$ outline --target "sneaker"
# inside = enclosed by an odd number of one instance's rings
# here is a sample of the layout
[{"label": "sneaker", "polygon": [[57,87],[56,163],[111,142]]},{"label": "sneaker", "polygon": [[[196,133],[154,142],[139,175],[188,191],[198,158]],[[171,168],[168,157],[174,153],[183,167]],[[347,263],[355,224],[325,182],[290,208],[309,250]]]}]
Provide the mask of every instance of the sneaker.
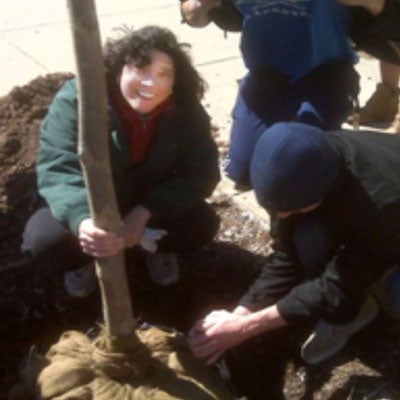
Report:
[{"label": "sneaker", "polygon": [[71,297],[78,298],[85,298],[96,289],[97,285],[97,279],[95,271],[95,265],[91,263],[79,269],[71,271],[66,272],[64,275],[64,286],[67,292]]},{"label": "sneaker", "polygon": [[378,307],[374,299],[370,296],[368,296],[356,318],[348,324],[342,325],[333,325],[321,320],[317,324],[313,332],[304,343],[301,350],[301,355],[304,361],[312,365],[317,364],[328,359],[340,351],[345,345],[350,337],[369,323],[378,315]]},{"label": "sneaker", "polygon": [[400,320],[400,265],[396,265],[391,268],[375,283],[369,288],[369,292],[375,299],[378,302],[379,306],[384,313],[397,320]]},{"label": "sneaker", "polygon": [[177,282],[179,278],[179,267],[176,255],[172,253],[148,253],[146,259],[146,265],[149,273],[153,281],[159,285],[166,286]]},{"label": "sneaker", "polygon": [[377,122],[392,121],[397,113],[399,104],[399,89],[390,87],[382,83],[378,83],[375,91],[366,103],[360,110],[359,119],[360,124],[367,124]]}]

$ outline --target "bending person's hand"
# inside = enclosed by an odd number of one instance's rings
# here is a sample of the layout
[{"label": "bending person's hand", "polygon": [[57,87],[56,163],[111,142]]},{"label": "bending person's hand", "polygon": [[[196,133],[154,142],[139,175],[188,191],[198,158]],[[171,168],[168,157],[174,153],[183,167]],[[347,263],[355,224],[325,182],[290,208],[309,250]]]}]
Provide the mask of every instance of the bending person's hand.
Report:
[{"label": "bending person's hand", "polygon": [[88,218],[80,222],[78,237],[81,248],[84,253],[94,257],[99,258],[114,256],[124,249],[125,245],[124,239],[113,232],[109,232],[95,226],[92,219]]},{"label": "bending person's hand", "polygon": [[210,313],[203,319],[198,321],[192,328],[189,333],[189,345],[195,357],[207,359],[207,364],[212,364],[217,361],[220,356],[228,349],[235,346],[244,341],[249,337],[246,325],[246,315],[232,313],[225,310],[218,310]]},{"label": "bending person's hand", "polygon": [[228,349],[252,337],[276,328],[287,325],[287,323],[282,317],[276,305],[273,305],[253,312],[243,306],[237,306],[233,312],[229,312],[225,310],[219,310],[211,312],[203,319],[197,322],[189,332],[189,344],[194,355],[197,357],[206,359],[208,364],[212,364]]}]

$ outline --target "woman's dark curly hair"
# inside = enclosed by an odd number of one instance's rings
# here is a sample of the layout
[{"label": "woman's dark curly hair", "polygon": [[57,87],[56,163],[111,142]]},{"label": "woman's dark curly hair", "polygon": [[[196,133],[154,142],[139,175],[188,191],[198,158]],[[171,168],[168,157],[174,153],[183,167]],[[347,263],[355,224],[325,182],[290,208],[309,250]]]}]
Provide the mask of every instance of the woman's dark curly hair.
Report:
[{"label": "woman's dark curly hair", "polygon": [[109,93],[114,93],[118,88],[118,78],[122,70],[123,66],[132,62],[138,67],[143,67],[149,64],[151,61],[149,54],[151,50],[158,50],[168,55],[172,58],[175,69],[175,80],[173,90],[175,100],[178,104],[183,105],[199,100],[203,97],[206,85],[204,81],[193,66],[190,57],[187,52],[190,45],[178,42],[174,34],[169,30],[165,28],[157,26],[146,26],[137,30],[125,26],[119,29],[122,35],[118,38],[114,39],[108,39],[104,45],[103,52],[106,71],[106,78]]}]

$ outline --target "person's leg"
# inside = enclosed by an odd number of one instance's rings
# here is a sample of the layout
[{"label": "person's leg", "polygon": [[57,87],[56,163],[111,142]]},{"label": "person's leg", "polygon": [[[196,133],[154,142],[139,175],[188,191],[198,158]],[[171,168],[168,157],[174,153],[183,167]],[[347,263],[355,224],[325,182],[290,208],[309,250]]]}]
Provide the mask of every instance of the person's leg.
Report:
[{"label": "person's leg", "polygon": [[[391,88],[397,94],[395,102],[392,100],[389,105],[392,113],[392,107],[395,111],[394,112],[393,122],[387,130],[387,134],[388,133],[400,134],[400,98],[399,100],[400,92],[399,86],[400,78],[400,65],[392,64],[383,61],[380,62],[381,70],[382,83]],[[392,103],[395,103],[394,108]]]},{"label": "person's leg", "polygon": [[66,270],[77,269],[89,262],[91,258],[84,254],[80,249],[77,238],[65,227],[57,220],[53,216],[48,206],[39,209],[30,217],[24,229],[21,250],[29,256],[34,262],[38,269],[49,272],[55,270],[62,272]]},{"label": "person's leg", "polygon": [[220,223],[220,219],[212,208],[205,201],[176,220],[170,221],[150,221],[149,227],[152,227],[166,230],[168,234],[158,241],[158,252],[183,254],[190,253],[200,250],[204,246],[210,244],[213,240],[219,228]]},{"label": "person's leg", "polygon": [[339,129],[341,125],[352,112],[359,90],[359,77],[353,66],[350,62],[337,62],[331,64],[322,66],[315,69],[306,77],[296,84],[295,89],[298,94],[300,104],[297,111],[297,121],[317,126],[324,130],[332,130]]},{"label": "person's leg", "polygon": [[[330,232],[323,222],[320,215],[321,211],[317,209],[313,212],[298,216],[299,220],[293,233],[293,240],[296,253],[305,272],[305,279],[312,280],[317,278],[326,272],[326,268],[333,260],[340,249],[340,245]],[[367,294],[355,285],[368,277],[366,272],[363,276],[359,277],[349,276],[346,280],[357,279],[357,280],[346,295],[346,304],[340,311],[340,315],[325,317],[331,324],[344,324],[354,318],[357,314]],[[329,274],[340,274],[332,269]],[[338,298],[330,297],[331,301],[341,300]],[[352,291],[353,287],[356,290]],[[362,287],[366,286],[361,284]]]},{"label": "person's leg", "polygon": [[214,238],[219,228],[220,220],[214,211],[208,204],[204,202],[178,219],[173,221],[150,221],[149,228],[160,229],[166,230],[167,234],[157,242],[157,251],[147,253],[146,260],[147,269],[154,282],[164,286],[177,282],[179,278],[179,267],[177,255],[192,253],[199,250],[204,246],[210,244]]},{"label": "person's leg", "polygon": [[379,310],[377,303],[372,296],[366,296],[365,300],[362,304],[356,316],[349,323],[340,325],[338,324],[330,324],[323,320],[319,320],[315,326],[311,334],[304,343],[301,350],[301,356],[307,363],[312,365],[320,363],[329,359],[340,351],[346,344],[352,335],[359,331],[375,319],[378,314]]},{"label": "person's leg", "polygon": [[292,102],[290,98],[290,86],[288,80],[283,76],[267,69],[262,71],[250,73],[241,81],[235,105],[232,114],[233,119],[230,136],[230,141],[225,171],[228,177],[239,185],[250,186],[249,175],[249,166],[253,150],[259,138],[266,128],[275,122],[293,120],[295,115],[296,107]]},{"label": "person's leg", "polygon": [[400,263],[397,264],[390,268],[376,281],[370,286],[369,291],[379,304],[381,310],[388,315],[396,320],[400,320]]},{"label": "person's leg", "polygon": [[[308,364],[315,364],[327,360],[341,350],[345,345],[351,336],[370,322],[375,318],[378,312],[378,306],[372,297],[367,296],[359,303],[356,295],[353,303],[350,303],[346,312],[352,319],[346,324],[338,324],[330,323],[324,320],[319,320],[315,326],[311,334],[304,343],[301,350],[302,357]],[[298,225],[294,233],[294,242],[297,254],[305,270],[307,279],[315,279],[325,271],[326,266],[332,259],[337,252],[339,248],[337,241],[331,236],[328,229],[327,230],[321,221],[317,212],[314,214],[304,215]]]},{"label": "person's leg", "polygon": [[398,105],[398,110],[395,116],[391,125],[385,132],[391,134],[400,134],[400,101]]},{"label": "person's leg", "polygon": [[387,121],[392,121],[397,113],[399,105],[399,92],[400,66],[383,61],[380,61],[380,66],[381,82],[377,84],[375,91],[367,101],[364,107],[361,108],[360,113],[360,123],[364,124]]},{"label": "person's leg", "polygon": [[381,60],[380,65],[380,70],[382,83],[394,89],[397,89],[399,85],[400,77],[400,65],[392,64],[389,63]]},{"label": "person's leg", "polygon": [[232,124],[230,134],[230,140],[228,153],[226,163],[224,169],[228,177],[238,185],[248,186],[250,181],[249,176],[249,165],[254,147],[265,128],[265,124],[248,106],[243,97],[243,88],[250,76],[246,76],[241,82],[235,104],[232,113]]},{"label": "person's leg", "polygon": [[93,259],[82,252],[76,237],[58,221],[52,215],[48,206],[39,209],[31,216],[26,225],[23,235],[23,239],[21,250],[31,258],[35,267],[35,271],[38,276],[45,279],[56,274],[62,275],[64,272],[64,286],[71,297],[84,297],[94,290],[97,282],[94,269]]}]

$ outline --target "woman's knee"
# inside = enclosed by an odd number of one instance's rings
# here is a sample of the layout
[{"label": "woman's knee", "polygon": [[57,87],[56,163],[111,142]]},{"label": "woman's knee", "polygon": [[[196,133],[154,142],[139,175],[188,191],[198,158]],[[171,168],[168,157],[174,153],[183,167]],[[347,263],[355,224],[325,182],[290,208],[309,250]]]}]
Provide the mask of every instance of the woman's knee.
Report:
[{"label": "woman's knee", "polygon": [[23,239],[21,247],[22,251],[27,253],[34,259],[42,255],[52,251],[56,251],[67,241],[71,240],[70,236],[72,235],[60,222],[55,219],[51,213],[49,207],[43,207],[36,211],[29,219],[25,227],[23,234]]},{"label": "woman's knee", "polygon": [[159,226],[155,223],[155,227],[161,227],[167,230],[168,235],[161,239],[159,244],[160,251],[182,253],[194,252],[211,243],[219,230],[220,223],[220,219],[211,206],[204,202],[187,213],[177,220],[166,223]]}]

